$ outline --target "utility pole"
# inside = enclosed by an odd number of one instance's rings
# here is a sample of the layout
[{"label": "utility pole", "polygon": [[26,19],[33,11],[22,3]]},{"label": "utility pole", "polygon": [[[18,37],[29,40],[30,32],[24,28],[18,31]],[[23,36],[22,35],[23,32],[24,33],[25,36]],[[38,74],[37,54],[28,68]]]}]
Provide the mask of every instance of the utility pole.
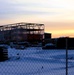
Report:
[{"label": "utility pole", "polygon": [[66,75],[68,75],[68,38],[66,36]]}]

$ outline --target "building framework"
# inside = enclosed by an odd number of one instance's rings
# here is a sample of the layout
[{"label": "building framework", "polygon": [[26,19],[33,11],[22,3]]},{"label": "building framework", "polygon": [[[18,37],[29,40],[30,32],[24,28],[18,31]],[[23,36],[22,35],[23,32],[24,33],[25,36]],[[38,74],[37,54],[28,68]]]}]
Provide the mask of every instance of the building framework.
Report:
[{"label": "building framework", "polygon": [[5,25],[0,26],[0,41],[11,42],[15,42],[13,41],[20,42],[24,41],[31,42],[41,42],[44,38],[44,24],[33,23],[29,23],[21,22],[22,23],[17,23]]}]

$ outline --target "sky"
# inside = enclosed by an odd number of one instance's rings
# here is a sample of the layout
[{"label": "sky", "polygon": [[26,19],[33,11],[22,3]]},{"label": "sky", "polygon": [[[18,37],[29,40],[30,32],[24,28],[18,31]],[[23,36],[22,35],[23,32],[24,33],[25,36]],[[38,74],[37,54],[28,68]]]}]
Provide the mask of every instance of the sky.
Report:
[{"label": "sky", "polygon": [[41,23],[45,25],[45,32],[52,33],[52,38],[65,36],[74,37],[74,0],[0,0],[0,25],[10,24],[13,23],[24,22],[28,22]]}]

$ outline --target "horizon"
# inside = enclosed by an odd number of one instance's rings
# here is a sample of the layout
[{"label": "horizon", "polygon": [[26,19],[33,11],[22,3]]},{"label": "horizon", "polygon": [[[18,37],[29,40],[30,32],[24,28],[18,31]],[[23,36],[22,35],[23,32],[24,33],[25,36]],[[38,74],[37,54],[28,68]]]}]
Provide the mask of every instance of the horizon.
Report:
[{"label": "horizon", "polygon": [[49,0],[30,0],[32,1],[28,0],[27,1],[25,0],[12,0],[14,1],[10,0],[0,0],[0,8],[1,6],[0,11],[0,25],[13,24],[13,23],[26,22],[41,23],[45,25],[45,32],[50,33],[52,33],[52,38],[56,38],[58,37],[65,36],[74,37],[74,3],[73,5],[74,1],[74,0],[51,0],[53,1]]}]

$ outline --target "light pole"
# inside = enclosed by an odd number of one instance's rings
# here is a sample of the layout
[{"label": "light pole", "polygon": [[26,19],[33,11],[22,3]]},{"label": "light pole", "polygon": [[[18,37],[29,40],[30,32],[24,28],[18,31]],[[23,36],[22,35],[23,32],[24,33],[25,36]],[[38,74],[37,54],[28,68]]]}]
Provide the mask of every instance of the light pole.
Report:
[{"label": "light pole", "polygon": [[68,38],[66,36],[66,75],[68,75]]}]

